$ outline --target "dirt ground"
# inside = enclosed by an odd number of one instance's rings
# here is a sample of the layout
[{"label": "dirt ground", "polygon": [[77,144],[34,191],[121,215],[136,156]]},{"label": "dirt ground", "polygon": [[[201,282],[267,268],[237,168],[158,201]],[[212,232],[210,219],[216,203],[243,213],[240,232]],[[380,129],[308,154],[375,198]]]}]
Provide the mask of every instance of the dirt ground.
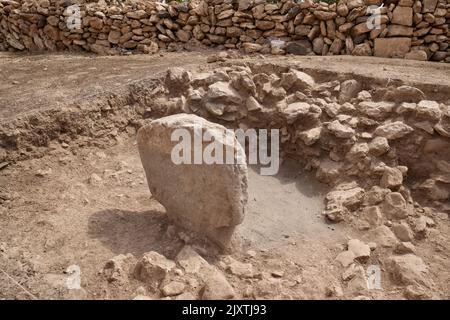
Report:
[{"label": "dirt ground", "polygon": [[[2,268],[8,270],[13,278],[28,279],[24,284],[40,298],[58,298],[57,280],[65,279],[63,273],[69,265],[80,265],[83,287],[88,289],[88,298],[108,298],[109,292],[105,282],[99,281],[98,272],[111,257],[120,254],[132,253],[137,256],[153,250],[173,258],[183,243],[173,243],[164,236],[168,224],[164,214],[164,208],[149,196],[148,188],[134,140],[125,137],[115,146],[106,150],[96,148],[79,149],[75,146],[66,148],[56,145],[48,157],[26,161],[2,170],[1,183],[14,199],[14,205],[10,209],[2,207],[2,240],[8,258]],[[320,214],[323,206],[323,187],[306,175],[295,178],[300,173],[294,164],[286,164],[276,177],[261,176],[254,170],[250,170],[249,203],[249,213],[239,232],[245,248],[255,250],[266,259],[279,260],[281,271],[290,261],[306,272],[314,273],[315,282],[306,284],[311,287],[328,285],[319,275],[335,268],[333,261],[345,239],[344,226],[331,226],[326,224]],[[0,276],[6,287],[2,287],[1,294],[3,298],[29,298],[16,286]],[[120,298],[134,298],[135,292],[120,292]],[[324,288],[320,290],[311,290],[312,297],[319,298]],[[259,262],[264,266],[264,258]],[[279,253],[272,252],[276,248]]]},{"label": "dirt ground", "polygon": [[[0,52],[0,118],[11,118],[23,113],[38,109],[43,109],[53,106],[63,105],[104,92],[113,92],[119,88],[142,79],[148,78],[165,71],[169,67],[181,66],[187,68],[205,63],[209,53],[213,55],[214,51],[198,52],[164,53],[160,55],[102,56],[67,54],[24,55]],[[450,65],[441,63],[432,63],[399,59],[392,59],[345,56],[332,57],[322,56],[263,56],[256,58],[260,61],[294,64],[307,71],[314,72],[346,73],[378,80],[387,83],[398,80],[412,85],[419,84],[423,87],[429,84],[436,93],[445,91],[450,92]],[[245,57],[238,62],[255,60]]]},{"label": "dirt ground", "polygon": [[[136,146],[134,131],[117,135],[106,143],[96,145],[79,142],[53,141],[44,157],[17,162],[0,169],[0,238],[0,299],[44,299],[67,298],[96,299],[131,299],[142,292],[138,281],[119,287],[110,285],[100,274],[105,262],[116,255],[131,253],[139,258],[144,252],[157,251],[172,259],[185,243],[181,238],[175,241],[168,234],[169,223],[160,204],[151,198]],[[276,177],[261,177],[253,167],[249,171],[249,213],[237,232],[242,241],[240,249],[230,255],[237,260],[250,262],[258,272],[276,274],[280,281],[270,298],[300,299],[355,298],[343,295],[333,289],[340,281],[340,268],[335,259],[350,238],[366,238],[362,232],[345,224],[328,224],[321,214],[328,187],[317,182],[315,178],[292,162],[286,161]],[[205,64],[208,53],[167,53],[152,56],[100,57],[61,54],[41,55],[26,55],[0,54],[0,121],[6,121],[22,114],[57,106],[62,106],[106,92],[112,92],[137,81],[155,76],[174,66],[193,67]],[[450,65],[401,60],[352,57],[268,57],[264,60],[297,65],[311,72],[350,73],[382,82],[399,81],[441,93],[450,94]],[[448,216],[442,216],[436,233],[416,247],[430,268],[439,298],[449,298],[450,265]],[[369,296],[373,299],[390,299],[403,298],[402,290],[391,284],[384,272],[381,281],[383,290],[372,290]],[[80,267],[83,290],[66,290],[67,269],[74,264]],[[244,294],[253,281],[227,275],[234,287]],[[216,258],[206,254],[212,264]],[[376,263],[377,253],[369,258]],[[252,59],[245,56],[239,63]]]}]

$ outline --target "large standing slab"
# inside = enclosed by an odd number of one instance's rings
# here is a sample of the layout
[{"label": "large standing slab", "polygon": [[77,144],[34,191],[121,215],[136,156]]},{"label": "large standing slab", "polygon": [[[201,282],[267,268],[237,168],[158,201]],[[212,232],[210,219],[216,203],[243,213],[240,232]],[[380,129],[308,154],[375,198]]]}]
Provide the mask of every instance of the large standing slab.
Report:
[{"label": "large standing slab", "polygon": [[[177,129],[187,129],[192,139],[193,147],[194,133],[201,126],[203,131],[208,130],[220,145],[229,147],[245,156],[244,150],[233,135],[231,141],[224,140],[225,127],[210,122],[198,116],[185,114],[179,114],[157,119],[141,128],[138,132],[138,147],[150,190],[153,196],[166,208],[169,218],[177,224],[196,232],[203,234],[222,247],[228,247],[235,227],[243,221],[247,202],[247,164],[186,164],[175,164],[171,159],[172,150],[180,141],[171,141],[171,135]],[[203,150],[210,143],[205,141],[202,145]]]}]

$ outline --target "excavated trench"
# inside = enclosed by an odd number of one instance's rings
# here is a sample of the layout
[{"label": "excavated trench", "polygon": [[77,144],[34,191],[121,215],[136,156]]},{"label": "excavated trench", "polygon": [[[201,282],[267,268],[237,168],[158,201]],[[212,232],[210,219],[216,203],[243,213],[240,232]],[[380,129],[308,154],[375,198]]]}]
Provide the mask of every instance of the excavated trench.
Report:
[{"label": "excavated trench", "polygon": [[[330,282],[343,288],[343,295],[332,290],[330,297],[351,297],[365,295],[374,298],[396,297],[399,291],[391,290],[392,286],[409,284],[394,282],[396,270],[385,268],[384,292],[359,292],[352,283],[341,279],[339,266],[334,259],[346,246],[347,238],[356,238],[379,244],[371,256],[357,261],[364,266],[371,263],[385,266],[396,245],[384,246],[379,236],[381,226],[394,227],[401,223],[412,236],[399,240],[416,244],[417,252],[431,267],[433,284],[420,282],[419,288],[432,295],[449,296],[448,287],[434,271],[449,265],[448,258],[431,262],[434,251],[426,239],[431,236],[437,247],[446,246],[448,225],[450,181],[450,90],[446,85],[406,84],[401,81],[305,68],[291,63],[263,63],[232,61],[211,66],[171,69],[166,73],[70,104],[24,114],[0,123],[0,218],[3,222],[1,267],[20,279],[31,278],[22,282],[38,297],[71,297],[75,292],[62,288],[61,271],[71,264],[80,264],[86,275],[85,292],[75,294],[77,298],[132,298],[141,283],[134,279],[118,287],[98,274],[104,263],[114,255],[132,253],[137,257],[153,249],[173,259],[184,243],[196,243],[182,231],[173,239],[170,222],[165,219],[164,210],[149,194],[134,140],[136,131],[149,120],[177,113],[191,112],[231,128],[280,128],[282,165],[276,176],[260,176],[256,167],[249,167],[249,199],[247,216],[237,232],[242,239],[242,247],[233,254],[234,259],[249,262],[264,275],[267,271],[277,278],[297,279],[299,273],[305,278],[314,278],[313,282],[298,281],[298,287],[277,282],[276,295],[266,288],[243,298],[320,298]],[[389,193],[400,194],[408,216],[399,218],[384,198]],[[250,281],[231,273],[227,278],[237,290],[251,285],[259,288],[263,279],[253,277]],[[0,297],[28,297],[11,286],[4,285]],[[220,269],[229,270],[218,257],[204,250],[203,255]],[[366,212],[376,206],[382,211],[376,218]],[[150,286],[145,289],[157,297],[160,291]],[[188,284],[194,298],[199,296],[194,285]],[[222,84],[212,95],[210,88],[218,83]]]}]

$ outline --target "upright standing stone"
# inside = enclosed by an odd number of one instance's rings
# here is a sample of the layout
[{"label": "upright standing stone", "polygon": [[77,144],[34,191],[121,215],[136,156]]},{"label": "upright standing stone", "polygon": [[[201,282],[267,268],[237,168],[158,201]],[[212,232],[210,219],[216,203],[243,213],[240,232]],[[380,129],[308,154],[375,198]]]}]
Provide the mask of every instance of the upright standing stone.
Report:
[{"label": "upright standing stone", "polygon": [[[233,134],[231,141],[224,139],[225,127],[215,124],[195,115],[177,114],[153,121],[139,130],[137,140],[142,163],[145,170],[148,183],[152,195],[166,208],[169,218],[179,225],[191,230],[205,235],[220,246],[224,248],[229,247],[235,227],[242,222],[245,214],[247,199],[247,164],[223,164],[194,164],[194,157],[191,152],[191,164],[174,164],[171,155],[174,147],[185,140],[171,141],[171,136],[175,129],[186,129],[190,134],[189,140],[194,150],[194,132],[198,132],[200,127],[210,132],[214,139],[224,150],[224,157],[226,152],[226,147],[241,155],[245,158],[245,152]],[[199,145],[203,152],[211,143],[205,142]]]}]

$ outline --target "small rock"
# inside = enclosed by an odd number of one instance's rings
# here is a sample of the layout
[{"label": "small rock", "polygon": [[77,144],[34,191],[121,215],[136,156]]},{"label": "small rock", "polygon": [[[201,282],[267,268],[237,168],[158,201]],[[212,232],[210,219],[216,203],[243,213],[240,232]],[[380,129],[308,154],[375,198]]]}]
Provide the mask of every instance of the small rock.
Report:
[{"label": "small rock", "polygon": [[373,230],[373,235],[376,240],[376,242],[382,246],[383,247],[392,247],[398,243],[397,239],[395,235],[387,226],[383,225],[382,225]]},{"label": "small rock", "polygon": [[39,177],[43,177],[51,174],[52,173],[52,169],[50,168],[48,168],[44,170],[40,169],[38,169],[35,175]]},{"label": "small rock", "polygon": [[132,266],[134,266],[136,262],[136,258],[130,253],[126,255],[121,254],[110,259],[105,265],[103,269],[103,273],[106,277],[108,281],[112,282],[113,281],[126,282],[128,279],[129,274],[130,276]]},{"label": "small rock", "polygon": [[89,178],[88,180],[89,184],[95,186],[99,186],[101,184],[102,180],[102,178],[96,174],[94,172]]},{"label": "small rock", "polygon": [[232,259],[231,263],[228,265],[227,270],[232,274],[241,277],[245,278],[249,278],[253,277],[253,267],[251,263],[242,263],[233,259]]},{"label": "small rock", "polygon": [[346,159],[353,163],[361,161],[361,159],[365,158],[369,152],[369,147],[367,143],[355,143],[346,155]]},{"label": "small rock", "polygon": [[364,272],[364,269],[360,266],[356,264],[352,263],[344,272],[342,275],[342,279],[345,281],[348,281],[355,277],[358,273]]},{"label": "small rock", "polygon": [[400,222],[402,223],[394,224],[392,227],[392,229],[394,233],[397,237],[400,240],[404,242],[408,242],[412,240],[413,238],[413,233],[409,226],[406,222]]},{"label": "small rock", "polygon": [[191,274],[197,274],[203,272],[211,267],[209,263],[203,258],[190,246],[186,245],[182,249],[176,256],[175,261],[183,268],[186,273]]},{"label": "small rock", "polygon": [[367,261],[370,256],[370,248],[368,245],[361,241],[357,239],[350,239],[348,243],[348,250],[354,253],[354,259],[360,262],[364,262]]},{"label": "small rock", "polygon": [[362,85],[361,87],[361,83],[354,79],[350,79],[345,81],[341,83],[340,88],[339,97],[338,99],[340,104],[342,104],[349,101],[353,98],[357,96],[357,94],[361,91]]},{"label": "small rock", "polygon": [[179,281],[173,281],[163,286],[161,290],[164,296],[175,296],[180,294],[183,293],[183,292],[185,288],[185,284]]},{"label": "small rock", "polygon": [[166,276],[176,265],[173,261],[168,259],[162,255],[154,251],[152,251],[144,254],[141,260],[136,266],[135,270],[135,274],[136,278],[142,281],[149,282],[159,282],[165,278]]},{"label": "small rock", "polygon": [[298,133],[298,137],[308,146],[312,145],[318,141],[321,135],[322,129],[321,127],[317,127],[315,128],[314,128],[304,131]]},{"label": "small rock", "polygon": [[423,50],[415,50],[410,52],[405,55],[405,59],[422,61],[426,61],[428,60],[427,53]]},{"label": "small rock", "polygon": [[405,200],[401,193],[397,192],[391,192],[386,195],[382,206],[382,210],[385,215],[388,219],[404,219],[409,215],[409,211]]},{"label": "small rock", "polygon": [[354,136],[355,134],[355,130],[350,127],[346,125],[341,124],[338,120],[335,120],[328,124],[327,129],[338,138],[350,138]]},{"label": "small rock", "polygon": [[176,296],[175,299],[176,300],[197,300],[197,299],[192,293],[188,292],[183,292],[185,293],[181,293],[181,294]]},{"label": "small rock", "polygon": [[436,101],[422,100],[417,105],[416,112],[417,116],[425,118],[431,120],[435,122],[439,120],[441,117],[442,112],[441,111],[439,107],[439,105]]},{"label": "small rock", "polygon": [[416,284],[428,286],[430,285],[430,281],[426,277],[428,271],[427,267],[421,258],[413,254],[407,254],[400,256],[393,256],[388,259],[386,264],[389,271],[395,281],[400,284],[412,285]]},{"label": "small rock", "polygon": [[396,246],[395,251],[397,253],[402,254],[406,254],[410,253],[415,254],[415,246],[410,242],[401,242]]},{"label": "small rock", "polygon": [[412,300],[429,300],[433,298],[426,292],[426,289],[419,285],[408,285],[404,291],[404,295],[407,299]]},{"label": "small rock", "polygon": [[397,122],[387,123],[382,125],[376,128],[375,132],[373,133],[377,136],[381,136],[387,138],[388,140],[392,140],[401,138],[407,135],[413,131],[413,128],[412,128],[403,122],[399,121],[395,121]]},{"label": "small rock", "polygon": [[368,206],[370,207],[365,207],[363,210],[363,216],[370,225],[370,226],[374,227],[378,226],[382,224],[382,215],[379,207],[377,206]]},{"label": "small rock", "polygon": [[390,148],[388,141],[385,137],[375,137],[369,144],[369,153],[375,156],[380,156],[388,152]]},{"label": "small rock", "polygon": [[340,262],[343,267],[347,267],[353,263],[354,261],[355,256],[353,252],[349,250],[337,254],[339,255],[336,257],[336,261]]},{"label": "small rock", "polygon": [[390,193],[390,190],[385,188],[381,188],[378,186],[373,186],[365,195],[365,203],[369,205],[375,205],[381,203],[384,199],[387,194]]},{"label": "small rock", "polygon": [[388,188],[392,190],[396,189],[402,185],[403,181],[403,175],[401,171],[399,169],[395,168],[386,167],[380,181],[380,186],[384,188]]},{"label": "small rock", "polygon": [[232,299],[236,296],[233,287],[229,283],[222,273],[216,270],[213,271],[208,272],[205,278],[205,286],[203,290],[202,299],[205,300],[221,300]]}]

